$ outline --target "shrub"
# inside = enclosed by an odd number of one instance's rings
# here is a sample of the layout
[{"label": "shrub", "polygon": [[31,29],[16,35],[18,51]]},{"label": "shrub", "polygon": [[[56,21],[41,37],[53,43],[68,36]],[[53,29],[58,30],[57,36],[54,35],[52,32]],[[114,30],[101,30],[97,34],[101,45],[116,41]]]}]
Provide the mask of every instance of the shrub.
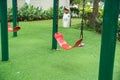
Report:
[{"label": "shrub", "polygon": [[120,41],[120,21],[118,21],[118,25],[117,36],[118,41]]},{"label": "shrub", "polygon": [[12,15],[12,9],[10,8],[8,8],[8,14],[7,12],[8,16],[8,21],[12,21],[12,17],[13,13]]},{"label": "shrub", "polygon": [[59,6],[58,13],[59,18],[62,18],[64,13],[64,8],[66,7],[61,6],[60,8]]},{"label": "shrub", "polygon": [[[32,6],[34,5],[29,5],[25,4],[18,10],[17,17],[19,21],[29,21],[38,20],[51,19],[53,18],[53,8],[51,8],[47,10],[42,10],[44,9],[37,7]],[[59,18],[62,18],[63,17],[63,13],[64,7],[60,7],[58,10],[58,14]],[[10,7],[8,10],[8,20],[11,21],[12,21],[12,10]]]},{"label": "shrub", "polygon": [[71,13],[71,16],[74,17],[79,17],[79,9],[75,7],[71,7],[70,9]]},{"label": "shrub", "polygon": [[27,21],[36,20],[40,19],[40,14],[41,8],[40,10],[38,6],[36,9],[33,5],[28,5],[26,4],[18,10],[18,19],[21,21]]},{"label": "shrub", "polygon": [[49,8],[51,9],[45,10],[44,16],[45,14],[44,19],[52,19],[53,17],[53,8]]},{"label": "shrub", "polygon": [[102,31],[102,18],[99,18],[99,17],[95,19],[95,30],[97,33],[101,33]]},{"label": "shrub", "polygon": [[120,41],[120,27],[118,27],[117,39]]},{"label": "shrub", "polygon": [[85,7],[84,10],[84,16],[83,13],[83,9],[81,7],[80,10],[79,16],[81,19],[83,15],[84,17],[83,18],[85,22],[85,24],[87,24],[90,17],[92,13],[92,9],[89,7]]}]

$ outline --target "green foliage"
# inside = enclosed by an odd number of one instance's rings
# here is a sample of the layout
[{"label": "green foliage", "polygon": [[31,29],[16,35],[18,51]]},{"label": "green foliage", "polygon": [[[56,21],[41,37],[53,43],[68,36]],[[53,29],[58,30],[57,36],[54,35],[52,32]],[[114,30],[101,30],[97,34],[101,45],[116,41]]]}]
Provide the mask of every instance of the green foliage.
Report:
[{"label": "green foliage", "polygon": [[8,14],[7,12],[8,16],[8,21],[11,21],[12,19],[12,9],[10,8],[8,8]]},{"label": "green foliage", "polygon": [[23,21],[28,20],[26,21],[38,20],[43,19],[44,16],[43,16],[45,12],[42,8],[36,7],[35,7],[32,5],[29,6],[25,4],[25,5],[18,10],[18,16],[19,20]]},{"label": "green foliage", "polygon": [[[31,21],[31,20],[34,20],[36,18],[36,16],[39,17],[39,16],[37,16],[39,14],[39,8],[36,8],[33,5],[28,6],[26,3],[25,5],[18,10],[18,18],[20,21]],[[36,15],[37,14],[37,15]]]},{"label": "green foliage", "polygon": [[[51,8],[47,10],[42,10],[44,9],[37,7],[32,6],[34,5],[30,5],[24,4],[18,11],[18,12],[17,16],[19,21],[28,21],[39,20],[52,19],[53,17],[53,8]],[[12,21],[12,9],[9,8],[8,11],[8,20],[11,21]],[[63,11],[64,7],[60,7],[58,13],[59,18],[62,18],[63,14]]]},{"label": "green foliage", "polygon": [[[89,19],[92,14],[92,8],[91,8],[87,6],[84,8],[84,19],[86,25]],[[81,18],[83,14],[83,13],[82,9],[83,10],[81,7],[80,10],[80,14],[79,14]]]},{"label": "green foliage", "polygon": [[43,19],[49,19],[53,18],[53,8],[48,9],[50,10],[45,10],[44,12]]},{"label": "green foliage", "polygon": [[118,23],[118,29],[117,34],[117,38],[120,42],[120,20]]},{"label": "green foliage", "polygon": [[61,18],[63,17],[64,9],[66,7],[61,6],[61,8],[60,6],[58,12],[59,18]]},{"label": "green foliage", "polygon": [[[88,22],[88,21],[90,18],[92,14],[92,10],[93,11],[92,5],[85,5],[84,12],[84,18],[86,25]],[[98,18],[102,18],[103,16],[103,9],[101,8],[99,8],[99,13]],[[83,10],[80,6],[80,8],[79,11],[80,9],[79,17],[82,17],[83,13],[82,9]]]},{"label": "green foliage", "polygon": [[101,33],[102,29],[102,18],[96,18],[95,23],[95,30],[97,33]]},{"label": "green foliage", "polygon": [[79,4],[83,1],[81,0],[70,0],[70,3],[75,4]]},{"label": "green foliage", "polygon": [[117,39],[120,41],[120,27],[118,27]]},{"label": "green foliage", "polygon": [[[71,14],[75,14],[79,15],[79,9],[75,7],[72,7],[70,8]],[[70,16],[75,17],[73,15]]]},{"label": "green foliage", "polygon": [[99,10],[99,14],[97,18],[95,20],[95,24],[94,28],[95,26],[95,30],[97,33],[101,33],[102,32],[102,28],[103,18],[103,9],[101,7]]},{"label": "green foliage", "polygon": [[[97,18],[95,20],[95,26],[91,26],[93,27],[93,30],[94,28],[97,33],[101,33],[102,22],[103,14],[103,9],[101,7],[99,10],[99,14]],[[84,17],[85,25],[89,25],[89,19],[91,18],[92,14],[92,9],[90,5],[86,5],[85,9],[84,10]],[[80,17],[82,17],[83,13],[81,7],[80,9],[80,15],[79,13]]]},{"label": "green foliage", "polygon": [[103,18],[103,9],[101,8],[99,9],[99,13],[98,17]]}]

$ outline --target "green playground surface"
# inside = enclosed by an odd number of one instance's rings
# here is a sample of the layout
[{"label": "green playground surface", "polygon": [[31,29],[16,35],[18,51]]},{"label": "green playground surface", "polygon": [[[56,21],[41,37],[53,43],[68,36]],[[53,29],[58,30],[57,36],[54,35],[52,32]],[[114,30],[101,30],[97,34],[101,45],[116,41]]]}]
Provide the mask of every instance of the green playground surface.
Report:
[{"label": "green playground surface", "polygon": [[[96,33],[96,32],[86,29],[84,31],[84,36],[83,43],[86,45],[82,47],[77,47],[70,50],[64,50],[58,46],[58,50],[52,50],[52,20],[44,20],[42,21],[22,22],[19,23],[21,29],[18,33],[18,37],[13,37],[13,33],[9,33],[9,61],[1,61],[0,64],[0,80],[98,80],[99,64],[100,55],[101,39],[101,35]],[[77,24],[81,23],[79,19],[72,19],[72,27],[68,29],[63,28],[62,25],[62,20],[59,20],[59,29],[57,30],[63,34],[65,39],[68,43],[68,44],[73,45],[75,41],[79,38],[80,33],[80,29],[76,29]],[[120,80],[120,53],[119,55],[120,49],[120,42],[117,41],[115,58],[113,80]],[[1,60],[1,56],[0,54],[0,58]]]}]

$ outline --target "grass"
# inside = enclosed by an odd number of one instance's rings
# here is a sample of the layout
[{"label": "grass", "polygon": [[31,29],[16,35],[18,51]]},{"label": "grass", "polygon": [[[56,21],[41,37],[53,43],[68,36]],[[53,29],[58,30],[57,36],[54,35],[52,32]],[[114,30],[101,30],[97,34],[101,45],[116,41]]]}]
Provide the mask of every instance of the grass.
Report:
[{"label": "grass", "polygon": [[[0,80],[96,80],[98,79],[99,61],[101,36],[92,31],[84,30],[84,38],[83,42],[85,43],[85,47],[78,47],[71,50],[66,51],[62,49],[58,46],[60,50],[56,51],[57,50],[51,50],[52,40],[52,21],[50,20],[46,20],[44,21],[24,22],[20,22],[21,29],[18,33],[18,37],[14,38],[12,37],[12,33],[9,33],[9,54],[10,58],[8,62],[0,62]],[[80,23],[79,19],[73,19],[72,22],[72,28],[68,29],[66,29],[62,28],[62,22],[60,19],[59,24],[59,31],[63,33],[64,36],[66,41],[71,45],[73,45],[75,41],[79,38],[79,33],[81,32],[77,29],[73,29],[74,25]],[[119,65],[120,57],[120,53],[119,55],[120,49],[120,44],[118,41],[117,43],[116,52],[115,63],[114,76],[114,80],[120,80],[119,75],[120,77],[120,63]]]}]

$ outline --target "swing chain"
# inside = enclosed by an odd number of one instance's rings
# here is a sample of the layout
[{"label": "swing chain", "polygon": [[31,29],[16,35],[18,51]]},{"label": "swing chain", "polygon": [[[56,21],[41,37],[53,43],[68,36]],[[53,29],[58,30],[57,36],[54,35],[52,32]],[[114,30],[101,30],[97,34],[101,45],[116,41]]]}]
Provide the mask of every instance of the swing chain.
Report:
[{"label": "swing chain", "polygon": [[83,5],[82,14],[81,27],[80,37],[83,38],[83,33],[84,21],[84,12],[85,4],[85,0],[83,0]]},{"label": "swing chain", "polygon": [[19,26],[19,20],[18,15],[19,17],[18,12],[18,4],[16,2],[16,6],[17,14],[16,16],[17,20],[17,25],[15,26]]}]

